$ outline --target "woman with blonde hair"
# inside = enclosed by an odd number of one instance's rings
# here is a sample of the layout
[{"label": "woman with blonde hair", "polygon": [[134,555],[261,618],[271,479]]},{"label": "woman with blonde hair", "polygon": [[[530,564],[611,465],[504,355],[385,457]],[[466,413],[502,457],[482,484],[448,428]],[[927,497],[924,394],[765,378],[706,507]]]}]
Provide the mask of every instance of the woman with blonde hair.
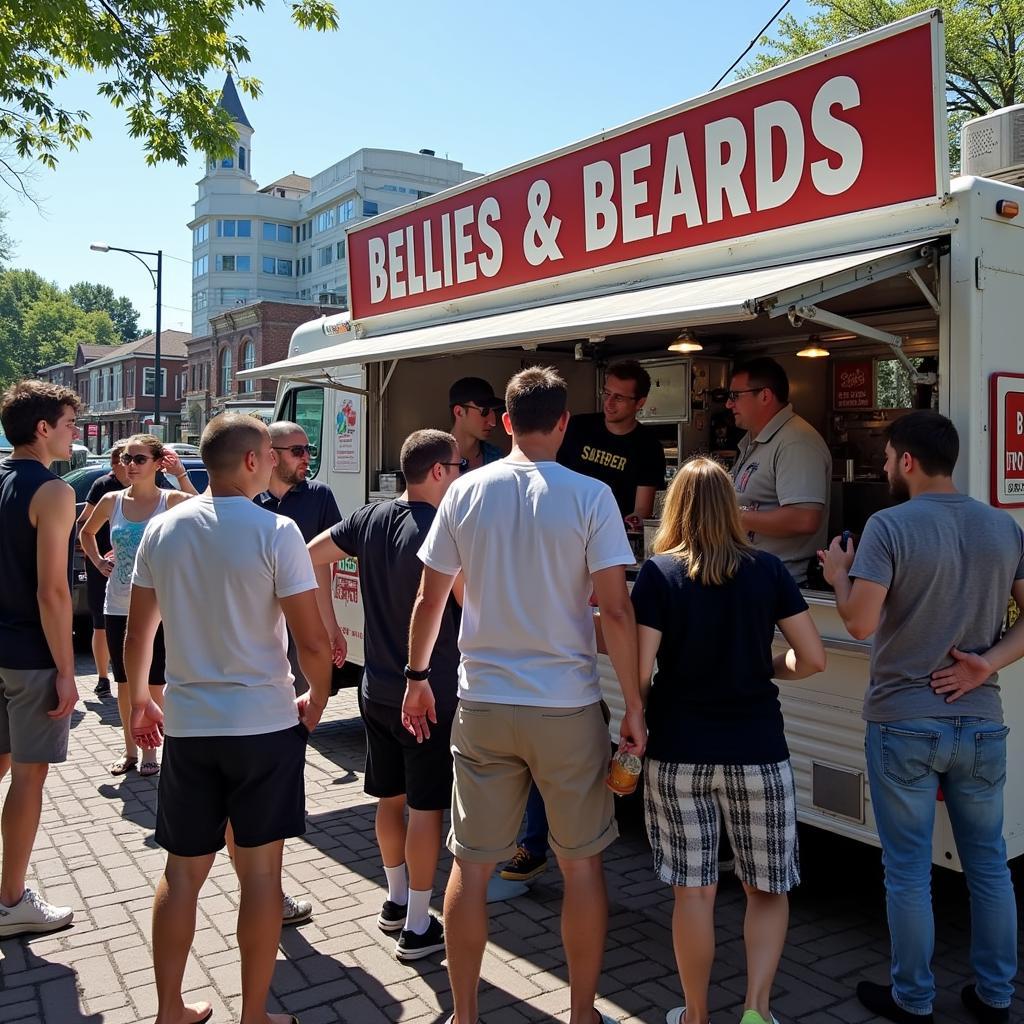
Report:
[{"label": "woman with blonde hair", "polygon": [[[136,434],[124,441],[120,459],[126,470],[128,488],[103,495],[81,529],[80,540],[86,556],[107,579],[104,616],[113,676],[118,687],[117,700],[125,741],[124,755],[109,765],[111,775],[123,775],[135,767],[141,775],[154,775],[160,772],[155,750],[144,750],[141,764],[130,730],[131,702],[123,656],[123,651],[135,556],[147,524],[154,517],[196,494],[186,474],[180,472],[180,459],[151,434]],[[150,694],[162,706],[164,666],[163,634],[161,629],[156,636],[149,680]],[[160,489],[157,473],[166,469],[192,492]],[[100,554],[96,535],[109,520],[112,552],[105,556]]]},{"label": "woman with blonde hair", "polygon": [[[646,699],[648,731],[645,812],[657,875],[674,888],[673,943],[686,1005],[668,1011],[667,1024],[708,1024],[708,989],[715,948],[714,905],[718,879],[719,828],[723,817],[747,900],[744,934],[747,958],[747,987],[742,1024],[771,1024],[770,993],[788,927],[788,890],[799,882],[794,784],[775,679],[799,679],[824,670],[825,656],[821,640],[795,582],[777,557],[750,547],[741,527],[734,489],[726,470],[708,458],[697,458],[686,463],[672,481],[651,557],[641,568],[632,593],[638,627],[641,685]],[[777,625],[790,648],[773,657],[772,644]]]}]

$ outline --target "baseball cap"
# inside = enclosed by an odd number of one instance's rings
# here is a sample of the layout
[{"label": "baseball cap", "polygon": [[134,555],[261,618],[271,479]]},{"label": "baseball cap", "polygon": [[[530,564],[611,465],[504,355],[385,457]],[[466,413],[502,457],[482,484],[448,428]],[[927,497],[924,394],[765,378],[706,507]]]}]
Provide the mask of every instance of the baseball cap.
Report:
[{"label": "baseball cap", "polygon": [[487,410],[503,411],[505,407],[505,401],[497,397],[490,383],[479,377],[465,377],[457,380],[452,384],[449,390],[449,406],[472,404]]}]

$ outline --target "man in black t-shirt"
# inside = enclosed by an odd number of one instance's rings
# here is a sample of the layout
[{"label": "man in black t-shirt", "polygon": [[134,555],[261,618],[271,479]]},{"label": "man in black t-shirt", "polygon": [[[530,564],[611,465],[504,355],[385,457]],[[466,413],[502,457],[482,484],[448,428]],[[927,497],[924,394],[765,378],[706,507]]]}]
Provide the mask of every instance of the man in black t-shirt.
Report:
[{"label": "man in black t-shirt", "polygon": [[628,528],[634,530],[642,529],[642,520],[652,515],[656,491],[664,487],[665,471],[664,451],[657,437],[637,420],[637,413],[643,408],[651,386],[650,375],[636,360],[623,360],[608,367],[602,392],[603,413],[572,415],[558,457],[559,462],[571,469],[604,482],[610,486]]},{"label": "man in black t-shirt", "polygon": [[429,678],[436,705],[436,721],[430,724],[428,738],[420,744],[402,725],[402,708],[405,693],[409,625],[422,574],[418,552],[430,528],[440,501],[463,467],[455,437],[439,430],[418,430],[403,443],[400,460],[408,489],[397,499],[369,504],[317,537],[308,547],[318,578],[321,613],[333,616],[330,565],[341,557],[358,557],[361,594],[365,612],[365,668],[359,696],[367,743],[364,791],[377,799],[376,830],[388,884],[388,895],[377,922],[384,932],[401,931],[395,954],[402,961],[416,960],[444,948],[443,926],[428,913],[440,849],[442,816],[451,803],[452,775],[450,732],[458,697],[458,607],[449,601],[429,668]]}]

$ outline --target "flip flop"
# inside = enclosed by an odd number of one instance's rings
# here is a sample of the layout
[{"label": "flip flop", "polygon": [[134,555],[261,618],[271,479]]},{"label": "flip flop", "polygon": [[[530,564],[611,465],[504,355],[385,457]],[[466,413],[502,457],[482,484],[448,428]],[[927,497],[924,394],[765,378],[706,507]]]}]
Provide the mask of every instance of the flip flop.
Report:
[{"label": "flip flop", "polygon": [[145,761],[138,767],[138,772],[140,776],[153,776],[158,774],[160,770],[160,764],[155,761]]},{"label": "flip flop", "polygon": [[119,759],[109,764],[107,769],[112,776],[118,776],[125,775],[129,771],[137,768],[139,758],[124,756]]}]

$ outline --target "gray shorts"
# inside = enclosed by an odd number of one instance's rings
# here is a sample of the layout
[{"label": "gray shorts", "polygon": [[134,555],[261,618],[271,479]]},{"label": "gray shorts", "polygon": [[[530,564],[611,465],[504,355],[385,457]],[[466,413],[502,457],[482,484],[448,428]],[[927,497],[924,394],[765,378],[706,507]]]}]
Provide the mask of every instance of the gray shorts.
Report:
[{"label": "gray shorts", "polygon": [[52,719],[46,714],[57,706],[55,683],[57,669],[10,669],[0,667],[0,755],[11,753],[13,761],[20,763],[60,763],[66,761],[71,720],[71,715],[61,719]]}]

